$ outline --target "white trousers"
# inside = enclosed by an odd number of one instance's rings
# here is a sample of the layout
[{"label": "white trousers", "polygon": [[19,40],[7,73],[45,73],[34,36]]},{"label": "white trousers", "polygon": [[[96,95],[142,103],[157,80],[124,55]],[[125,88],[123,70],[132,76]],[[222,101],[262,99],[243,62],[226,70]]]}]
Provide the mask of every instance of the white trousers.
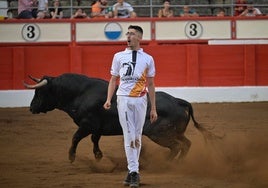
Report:
[{"label": "white trousers", "polygon": [[121,126],[123,130],[124,140],[124,146],[127,159],[128,167],[129,172],[135,172],[139,173],[139,158],[141,150],[141,146],[142,142],[141,143],[142,132],[145,120],[146,113],[147,107],[147,96],[145,95],[141,97],[139,97],[117,96],[117,106],[119,115],[119,119]]}]

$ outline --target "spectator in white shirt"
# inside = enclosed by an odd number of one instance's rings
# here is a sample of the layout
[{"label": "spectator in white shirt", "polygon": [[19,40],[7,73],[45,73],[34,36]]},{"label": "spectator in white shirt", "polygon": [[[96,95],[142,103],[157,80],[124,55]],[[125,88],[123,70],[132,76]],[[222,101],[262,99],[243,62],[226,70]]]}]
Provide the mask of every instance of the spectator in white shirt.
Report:
[{"label": "spectator in white shirt", "polygon": [[259,9],[254,7],[251,2],[250,5],[247,6],[247,10],[246,8],[240,15],[241,16],[249,16],[247,17],[257,16],[262,14],[260,10]]},{"label": "spectator in white shirt", "polygon": [[113,5],[113,8],[114,18],[133,18],[137,16],[135,12],[134,11],[133,7],[128,3],[123,0],[117,0],[117,3]]},{"label": "spectator in white shirt", "polygon": [[38,8],[36,18],[39,19],[48,18],[50,17],[48,9],[48,0],[38,0]]}]

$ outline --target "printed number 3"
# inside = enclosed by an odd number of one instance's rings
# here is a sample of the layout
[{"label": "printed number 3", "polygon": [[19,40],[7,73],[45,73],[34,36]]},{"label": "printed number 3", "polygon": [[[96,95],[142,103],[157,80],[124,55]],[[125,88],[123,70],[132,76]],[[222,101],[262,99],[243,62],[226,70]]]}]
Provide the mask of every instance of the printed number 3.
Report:
[{"label": "printed number 3", "polygon": [[199,22],[193,21],[189,22],[188,22],[185,27],[185,33],[188,38],[195,39],[200,38],[200,35],[201,37],[203,31],[202,26]]},{"label": "printed number 3", "polygon": [[40,35],[40,30],[38,26],[39,25],[33,24],[27,24],[23,26],[22,31],[22,36],[24,40],[32,42],[33,41],[39,40],[38,39]]},{"label": "printed number 3", "polygon": [[195,36],[197,35],[197,26],[194,22],[193,24],[190,24],[190,35],[194,37]]},{"label": "printed number 3", "polygon": [[27,35],[28,38],[31,39],[35,37],[35,32],[34,34],[35,29],[36,28],[31,25],[30,25],[26,28],[28,32]]}]

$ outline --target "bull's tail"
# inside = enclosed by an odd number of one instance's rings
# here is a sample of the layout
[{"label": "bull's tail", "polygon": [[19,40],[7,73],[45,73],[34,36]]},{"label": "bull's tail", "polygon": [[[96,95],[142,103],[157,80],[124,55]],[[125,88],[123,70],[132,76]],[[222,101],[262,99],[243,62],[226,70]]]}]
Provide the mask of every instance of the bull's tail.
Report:
[{"label": "bull's tail", "polygon": [[195,119],[192,105],[189,103],[188,107],[189,109],[189,115],[192,119],[193,123],[194,121],[194,125],[198,130],[202,131],[203,127],[202,128],[201,124],[198,123]]},{"label": "bull's tail", "polygon": [[188,102],[189,115],[190,117],[188,118],[192,118],[193,123],[194,121],[194,126],[201,132],[206,142],[208,140],[222,139],[225,136],[219,136],[215,134],[211,131],[213,128],[214,127],[210,128],[206,128],[199,123],[195,120],[193,108],[191,104],[189,103]]}]

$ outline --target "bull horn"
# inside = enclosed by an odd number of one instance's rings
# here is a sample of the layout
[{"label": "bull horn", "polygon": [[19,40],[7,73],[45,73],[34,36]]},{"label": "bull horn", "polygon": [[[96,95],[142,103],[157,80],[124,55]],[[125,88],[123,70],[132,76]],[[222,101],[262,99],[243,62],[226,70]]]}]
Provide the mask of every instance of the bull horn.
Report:
[{"label": "bull horn", "polygon": [[36,89],[41,87],[47,84],[49,82],[45,79],[40,82],[34,85],[31,85],[24,82],[23,83],[25,87],[25,88],[30,89]]},{"label": "bull horn", "polygon": [[28,75],[29,78],[37,83],[41,81],[41,79],[32,77],[31,75]]}]

